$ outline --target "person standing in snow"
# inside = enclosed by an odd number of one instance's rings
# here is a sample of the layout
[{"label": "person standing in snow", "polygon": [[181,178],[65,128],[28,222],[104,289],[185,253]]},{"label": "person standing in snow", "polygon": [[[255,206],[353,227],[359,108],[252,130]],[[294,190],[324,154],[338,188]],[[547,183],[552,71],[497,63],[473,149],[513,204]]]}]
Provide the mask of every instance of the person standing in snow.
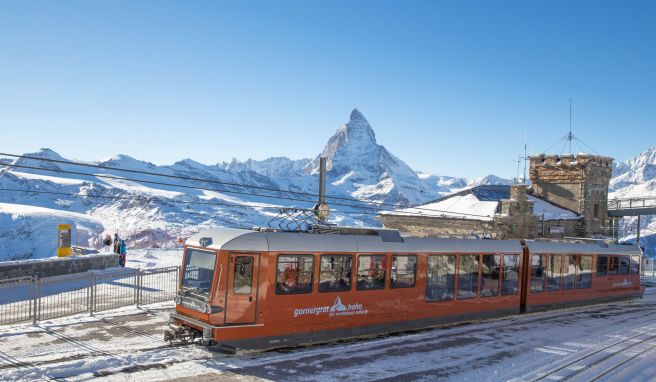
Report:
[{"label": "person standing in snow", "polygon": [[126,245],[125,240],[120,240],[120,244],[119,248],[120,253],[119,262],[120,266],[125,267],[126,265]]}]

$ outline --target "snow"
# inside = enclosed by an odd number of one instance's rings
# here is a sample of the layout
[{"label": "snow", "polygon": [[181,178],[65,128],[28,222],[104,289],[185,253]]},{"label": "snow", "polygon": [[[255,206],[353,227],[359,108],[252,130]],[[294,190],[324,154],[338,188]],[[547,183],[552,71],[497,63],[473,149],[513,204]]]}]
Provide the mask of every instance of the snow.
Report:
[{"label": "snow", "polygon": [[422,205],[417,208],[412,208],[402,209],[394,212],[384,213],[385,214],[403,215],[404,214],[414,215],[419,214],[430,216],[442,216],[466,219],[471,219],[487,221],[491,221],[495,213],[498,203],[497,201],[480,201],[474,194],[468,193],[464,195],[458,195],[442,199],[435,202]]},{"label": "snow", "polygon": [[94,238],[103,230],[103,225],[100,220],[90,216],[78,213],[54,209],[18,204],[0,203],[0,260],[12,260],[32,258],[39,258],[56,256],[57,236],[57,224],[74,224],[76,228],[73,233],[72,243],[84,246],[95,246]]},{"label": "snow", "polygon": [[149,380],[198,381],[214,380],[241,381],[281,380],[294,381],[359,382],[377,380],[422,381],[445,380],[474,381],[521,381],[539,379],[553,380],[557,379],[615,381],[620,380],[653,381],[653,360],[656,355],[656,338],[652,335],[656,328],[656,288],[649,286],[643,299],[521,315],[387,336],[265,352],[242,351],[233,357],[214,353],[201,346],[170,347],[161,339],[172,303],[161,303],[140,308],[127,307],[90,316],[82,315],[40,322],[37,326],[17,325],[0,327],[0,349],[3,381],[27,381],[59,377],[71,381],[145,381]]},{"label": "snow", "polygon": [[[442,199],[413,208],[402,209],[392,212],[387,212],[383,214],[404,215],[415,215],[419,214],[429,216],[440,216],[487,221],[491,221],[497,210],[499,203],[498,201],[489,201],[479,200],[473,193],[459,193]],[[534,214],[541,217],[544,212],[544,220],[562,220],[579,219],[579,216],[568,210],[558,207],[538,198],[529,195],[528,199],[534,202]]]}]

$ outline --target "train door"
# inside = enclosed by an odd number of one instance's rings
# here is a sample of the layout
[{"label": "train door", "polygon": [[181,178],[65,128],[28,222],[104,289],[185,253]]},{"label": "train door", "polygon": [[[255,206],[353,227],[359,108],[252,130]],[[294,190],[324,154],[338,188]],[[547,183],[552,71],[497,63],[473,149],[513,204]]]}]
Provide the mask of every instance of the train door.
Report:
[{"label": "train door", "polygon": [[520,271],[521,271],[520,288],[521,286],[520,299],[520,313],[525,313],[526,310],[528,291],[530,287],[531,264],[530,254],[527,246],[523,244],[522,259]]},{"label": "train door", "polygon": [[258,280],[259,270],[259,255],[253,254],[236,254],[232,253],[229,258],[228,283],[226,294],[226,311],[225,324],[240,324],[255,323],[256,319],[257,309]]}]

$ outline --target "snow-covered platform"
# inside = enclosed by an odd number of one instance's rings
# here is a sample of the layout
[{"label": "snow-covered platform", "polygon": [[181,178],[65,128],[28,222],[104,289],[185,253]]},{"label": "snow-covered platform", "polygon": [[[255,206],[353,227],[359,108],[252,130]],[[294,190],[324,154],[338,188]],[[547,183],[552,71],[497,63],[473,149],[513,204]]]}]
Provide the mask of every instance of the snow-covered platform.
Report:
[{"label": "snow-covered platform", "polygon": [[163,341],[162,331],[166,325],[172,303],[164,303],[146,310],[126,308],[93,317],[83,316],[42,322],[37,326],[0,327],[0,373],[5,381],[48,379],[132,381],[168,380],[179,381],[257,381],[261,380],[310,381],[366,381],[375,380],[398,381],[431,380],[512,381],[554,380],[651,381],[656,370],[652,360],[656,357],[656,288],[648,286],[644,298],[632,301],[517,316],[503,319],[348,342],[227,356],[210,352],[199,346],[171,347]]}]

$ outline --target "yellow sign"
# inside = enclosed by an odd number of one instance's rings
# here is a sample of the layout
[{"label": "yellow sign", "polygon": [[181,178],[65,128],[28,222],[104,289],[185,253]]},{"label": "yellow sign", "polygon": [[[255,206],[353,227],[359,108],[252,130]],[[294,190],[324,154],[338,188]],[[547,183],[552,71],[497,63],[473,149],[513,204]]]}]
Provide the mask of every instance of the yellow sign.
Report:
[{"label": "yellow sign", "polygon": [[57,253],[58,257],[66,257],[71,255],[72,228],[72,224],[59,224],[58,227],[58,236]]}]

